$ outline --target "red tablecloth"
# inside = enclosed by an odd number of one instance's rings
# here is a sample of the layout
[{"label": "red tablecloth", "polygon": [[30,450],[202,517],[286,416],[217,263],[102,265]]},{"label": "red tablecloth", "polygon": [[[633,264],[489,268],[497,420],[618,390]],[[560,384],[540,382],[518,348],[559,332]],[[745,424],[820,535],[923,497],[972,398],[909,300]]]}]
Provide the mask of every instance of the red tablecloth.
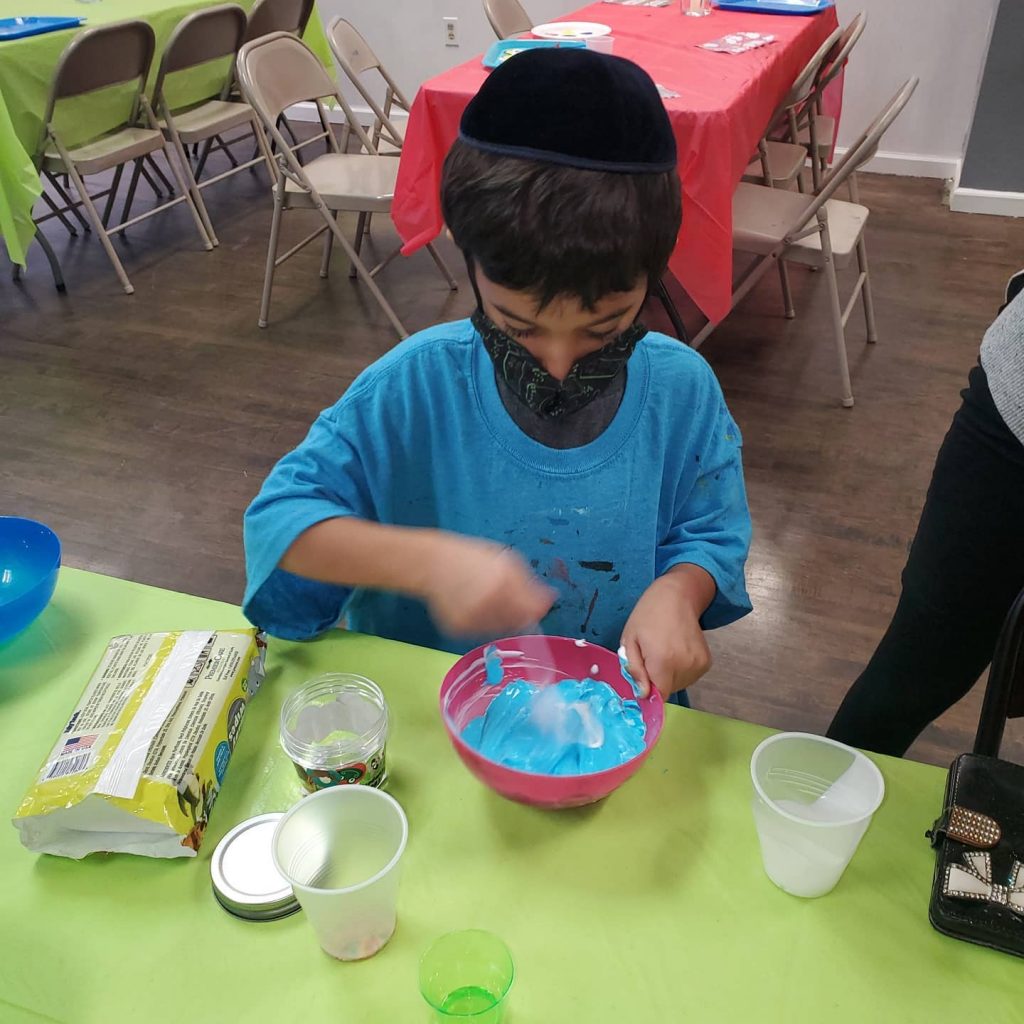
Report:
[{"label": "red tablecloth", "polygon": [[[615,54],[633,60],[647,70],[656,82],[681,95],[665,101],[677,139],[683,195],[683,227],[669,268],[704,313],[716,323],[730,310],[732,273],[731,197],[773,112],[796,76],[838,22],[834,8],[813,16],[778,16],[717,11],[705,18],[683,17],[676,2],[665,8],[645,8],[595,3],[565,18],[601,22],[613,27]],[[443,229],[439,198],[440,173],[446,152],[456,137],[461,113],[488,73],[478,57],[423,84],[411,108],[391,215],[409,253],[435,238]],[[737,30],[775,34],[777,42],[737,56],[707,51],[695,45]]]}]

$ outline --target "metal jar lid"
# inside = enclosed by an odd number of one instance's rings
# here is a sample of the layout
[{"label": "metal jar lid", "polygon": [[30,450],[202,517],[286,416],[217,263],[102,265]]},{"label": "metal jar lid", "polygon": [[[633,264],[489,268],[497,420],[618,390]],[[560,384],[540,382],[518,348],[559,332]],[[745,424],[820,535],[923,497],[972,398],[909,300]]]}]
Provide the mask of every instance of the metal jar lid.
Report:
[{"label": "metal jar lid", "polygon": [[272,837],[283,812],[261,814],[243,821],[228,832],[215,848],[211,861],[211,875],[214,895],[223,907],[235,916],[251,920],[276,920],[292,914],[300,908],[290,885],[277,870],[272,857]]}]

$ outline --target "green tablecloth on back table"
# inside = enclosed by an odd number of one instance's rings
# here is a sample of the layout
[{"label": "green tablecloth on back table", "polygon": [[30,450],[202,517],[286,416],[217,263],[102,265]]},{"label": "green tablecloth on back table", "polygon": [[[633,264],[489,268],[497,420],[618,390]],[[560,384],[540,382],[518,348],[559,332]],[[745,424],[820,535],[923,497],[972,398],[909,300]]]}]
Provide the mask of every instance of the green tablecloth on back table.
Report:
[{"label": "green tablecloth on back table", "polygon": [[[0,231],[12,260],[24,264],[26,251],[33,237],[32,208],[41,190],[31,157],[39,142],[48,93],[60,54],[78,30],[66,30],[0,43]],[[54,0],[26,5],[26,0],[0,0],[0,18],[33,15],[85,17],[87,28],[129,18],[142,18],[153,27],[156,37],[153,75],[173,27],[186,15],[213,3],[195,0],[174,3],[167,0]],[[116,126],[127,113],[116,92],[107,96],[95,96],[62,104],[60,128],[71,145],[89,140]],[[170,85],[169,99],[175,109],[201,97],[211,81],[217,81],[218,69],[213,65],[180,73]],[[306,32],[305,39],[327,67],[334,66],[318,14],[314,13]],[[250,9],[256,0],[237,0],[243,8]]]},{"label": "green tablecloth on back table", "polygon": [[[250,706],[198,859],[162,861],[122,855],[94,856],[78,862],[29,853],[9,824],[0,829],[0,876],[5,894],[0,922],[0,1019],[5,1024],[192,1024],[328,1022],[335,1024],[420,1024],[427,1019],[416,988],[417,958],[439,933],[467,927],[489,928],[509,943],[518,969],[507,1024],[853,1024],[935,1024],[949,1020],[1010,1024],[1024,1020],[1024,962],[938,935],[926,920],[933,856],[924,835],[943,798],[944,772],[929,766],[878,757],[889,791],[852,865],[832,895],[808,902],[777,891],[763,875],[750,810],[749,756],[767,729],[670,706],[660,744],[635,778],[597,807],[548,813],[504,801],[477,782],[457,760],[440,723],[436,693],[451,656],[339,631],[311,644],[270,642],[267,680]],[[324,671],[355,671],[379,681],[393,710],[389,789],[407,810],[410,824],[395,937],[376,957],[347,965],[323,955],[303,914],[265,924],[230,917],[210,895],[209,860],[216,842],[235,822],[294,800],[298,782],[277,741],[281,702],[301,682]],[[244,621],[235,607],[64,568],[53,603],[29,630],[0,648],[0,806],[13,813],[112,634],[137,631],[236,627]]]}]

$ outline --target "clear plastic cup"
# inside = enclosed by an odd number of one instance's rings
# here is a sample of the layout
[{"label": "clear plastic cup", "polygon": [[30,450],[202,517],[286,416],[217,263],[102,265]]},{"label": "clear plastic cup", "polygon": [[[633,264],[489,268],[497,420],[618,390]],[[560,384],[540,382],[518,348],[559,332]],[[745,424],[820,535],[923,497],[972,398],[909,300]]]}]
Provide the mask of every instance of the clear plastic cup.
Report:
[{"label": "clear plastic cup", "polygon": [[838,882],[847,867],[884,796],[884,781],[876,765],[859,751],[823,737],[800,733],[781,733],[768,738],[752,754],[753,810],[765,872],[778,887],[791,894],[804,897],[817,897],[828,893]]},{"label": "clear plastic cup", "polygon": [[681,7],[684,14],[688,16],[705,16],[712,13],[712,5],[711,0],[681,0]]},{"label": "clear plastic cup", "polygon": [[280,740],[306,790],[315,791],[339,785],[359,784],[377,787],[384,785],[387,779],[386,744],[389,728],[389,709],[383,693],[376,683],[361,676],[343,673],[324,674],[309,681],[287,699],[282,707],[280,725]]},{"label": "clear plastic cup", "polygon": [[447,934],[435,941],[423,956],[420,963],[419,980],[421,994],[432,1010],[435,1024],[456,1024],[461,1021],[477,1024],[499,1024],[504,1018],[508,994],[514,978],[514,966],[510,952],[502,941],[491,933],[481,930],[466,930]]},{"label": "clear plastic cup", "polygon": [[[596,36],[587,38],[585,42],[586,48],[598,53],[608,54],[612,54],[614,51],[615,38],[609,34],[602,36]],[[540,632],[539,627],[537,632]]]},{"label": "clear plastic cup", "polygon": [[288,879],[325,952],[343,961],[369,958],[386,944],[395,930],[400,863],[408,838],[407,816],[394,798],[379,790],[363,786],[344,786],[324,790],[300,800],[278,823],[272,842],[274,862],[279,872]]}]

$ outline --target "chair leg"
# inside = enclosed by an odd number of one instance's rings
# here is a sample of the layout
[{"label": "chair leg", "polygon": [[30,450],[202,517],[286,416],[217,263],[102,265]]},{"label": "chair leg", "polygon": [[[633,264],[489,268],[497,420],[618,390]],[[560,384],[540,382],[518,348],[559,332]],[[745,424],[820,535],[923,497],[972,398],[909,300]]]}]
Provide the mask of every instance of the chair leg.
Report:
[{"label": "chair leg", "polygon": [[852,172],[847,179],[849,194],[851,202],[860,205],[859,192],[859,187],[856,172]]},{"label": "chair leg", "polygon": [[104,209],[102,218],[104,227],[108,227],[110,216],[112,212],[116,195],[121,179],[123,173],[124,165],[122,164],[117,166]]},{"label": "chair leg", "polygon": [[45,254],[50,266],[56,290],[60,293],[66,293],[66,285],[58,259],[48,240],[40,229],[37,228],[35,236]]},{"label": "chair leg", "polygon": [[74,225],[68,220],[65,214],[57,205],[44,189],[41,193],[42,199],[52,212],[60,221],[71,237],[77,237],[78,232]]},{"label": "chair leg", "polygon": [[[325,279],[328,277],[331,258],[333,249],[334,235],[333,231],[328,230],[325,234],[322,259],[320,271],[320,277]],[[337,222],[337,216],[336,212],[333,216]]]},{"label": "chair leg", "polygon": [[795,319],[795,314],[787,266],[785,262],[781,258],[778,262],[778,267],[781,287],[784,304],[784,311],[786,319]]},{"label": "chair leg", "polygon": [[436,265],[448,284],[451,291],[458,291],[458,284],[447,265],[437,250],[433,243],[428,243],[427,248]]},{"label": "chair leg", "polygon": [[143,173],[142,161],[140,157],[134,161],[134,167],[133,171],[121,216],[121,222],[128,221],[140,175]]},{"label": "chair leg", "polygon": [[53,187],[62,201],[69,207],[72,214],[79,222],[83,229],[87,232],[91,232],[91,226],[87,220],[82,214],[79,208],[79,204],[72,200],[67,190],[60,183],[56,176],[47,174],[47,179]]},{"label": "chair leg", "polygon": [[74,165],[69,163],[68,172],[88,216],[126,293],[131,294],[135,291],[129,279],[105,229],[97,211]]},{"label": "chair leg", "polygon": [[294,131],[287,118],[282,114],[279,120],[280,125],[287,133],[292,143],[293,147],[299,145],[299,141]]},{"label": "chair leg", "polygon": [[180,167],[180,172],[176,177],[184,179],[188,194],[192,196],[192,203],[195,207],[201,220],[207,238],[213,246],[218,246],[219,242],[214,230],[206,207],[183,145],[176,128],[172,126],[168,119],[172,145]]},{"label": "chair leg", "polygon": [[[148,163],[163,185],[167,192],[168,196],[174,196],[174,188],[156,161],[153,154],[149,154],[144,158],[144,163]],[[147,173],[147,177],[152,187],[152,180]],[[160,196],[160,189],[155,187],[154,189]]]},{"label": "chair leg", "polygon": [[[352,266],[362,281],[370,291],[387,318],[402,340],[408,337],[408,333],[377,284],[370,271],[360,258],[355,248],[345,237],[339,225],[322,205],[317,205],[321,213],[338,242],[346,252]],[[318,203],[323,203],[318,198]]]},{"label": "chair leg", "polygon": [[[191,213],[194,223],[206,250],[210,251],[217,244],[211,228],[209,235],[206,226],[191,192],[182,173],[176,162],[168,157],[168,166],[187,207]],[[201,197],[198,202],[202,203]]]},{"label": "chair leg", "polygon": [[194,172],[193,177],[198,181],[200,178],[211,150],[214,139],[221,139],[218,135],[205,140],[202,144],[202,148]]},{"label": "chair leg", "polygon": [[826,225],[822,225],[821,236],[825,275],[827,278],[835,344],[838,358],[842,391],[842,405],[850,409],[854,404],[848,364],[842,306],[839,294],[836,271],[829,233]]},{"label": "chair leg", "polygon": [[[354,251],[357,256],[360,254],[363,238],[364,237],[367,214],[363,211],[358,217],[354,243]],[[357,276],[357,269],[354,261],[350,266],[348,278],[353,279]]]},{"label": "chair leg", "polygon": [[663,280],[659,279],[655,289],[655,294],[661,303],[673,326],[678,340],[685,344],[689,344],[688,333],[676,306],[668,292]]},{"label": "chair leg", "polygon": [[283,201],[281,197],[285,182],[279,181],[275,191],[275,199],[268,248],[263,290],[258,321],[258,327],[267,328],[271,293],[273,283],[283,207]]},{"label": "chair leg", "polygon": [[878,339],[875,318],[865,241],[863,235],[857,245],[858,268],[863,276],[862,296],[867,333],[867,342],[876,343]]}]

